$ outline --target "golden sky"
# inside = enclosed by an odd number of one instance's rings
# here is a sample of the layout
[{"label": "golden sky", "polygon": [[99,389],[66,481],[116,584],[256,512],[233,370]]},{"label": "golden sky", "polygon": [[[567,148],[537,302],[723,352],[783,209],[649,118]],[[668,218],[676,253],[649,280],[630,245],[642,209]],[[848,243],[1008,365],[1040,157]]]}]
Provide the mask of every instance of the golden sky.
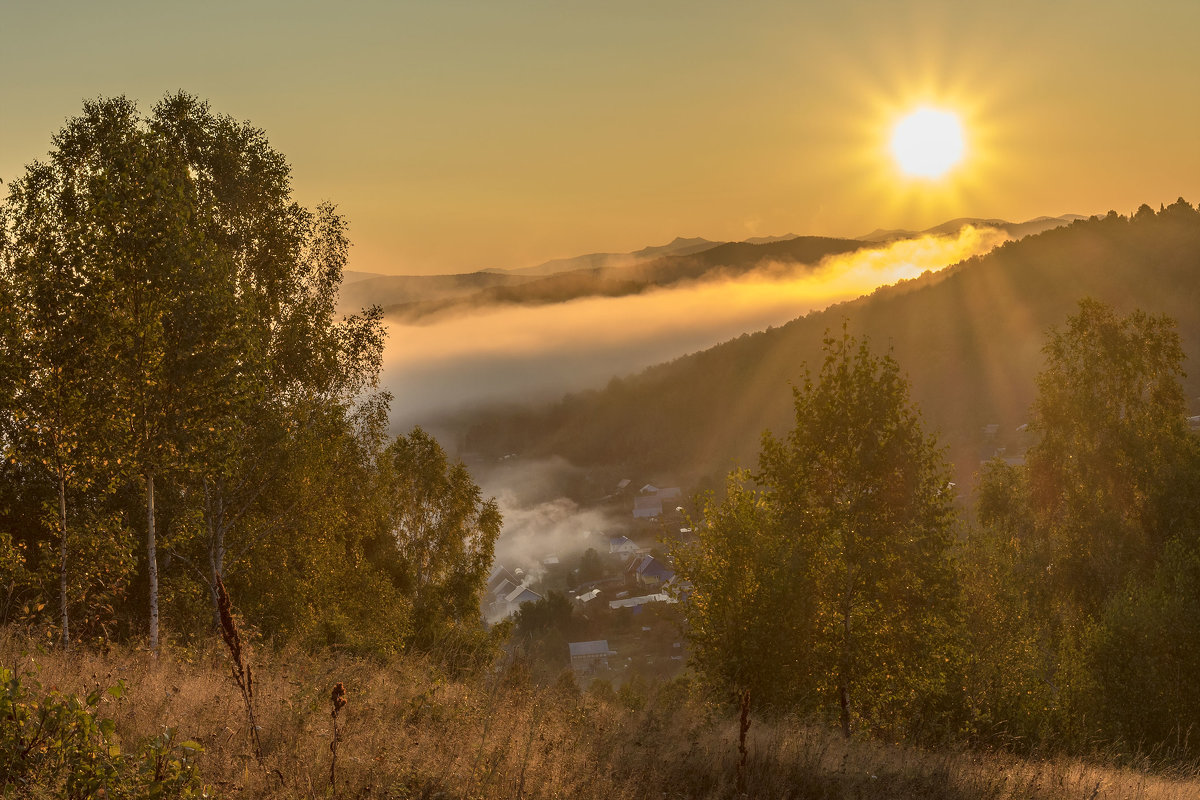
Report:
[{"label": "golden sky", "polygon": [[[0,0],[0,179],[9,180],[48,150],[50,137],[87,97],[126,94],[148,108],[166,92],[182,88],[209,100],[215,110],[258,124],[290,161],[300,202],[334,201],[351,222],[351,269],[393,273],[455,272],[521,266],[592,251],[626,251],[688,235],[729,241],[770,234],[859,235],[877,227],[925,227],[959,216],[1000,217],[1017,221],[1044,214],[1097,213],[1200,196],[1200,1],[1053,0],[884,2],[500,2],[35,2]],[[967,159],[941,182],[904,178],[886,155],[890,126],[901,113],[923,103],[958,111],[966,131]]]}]

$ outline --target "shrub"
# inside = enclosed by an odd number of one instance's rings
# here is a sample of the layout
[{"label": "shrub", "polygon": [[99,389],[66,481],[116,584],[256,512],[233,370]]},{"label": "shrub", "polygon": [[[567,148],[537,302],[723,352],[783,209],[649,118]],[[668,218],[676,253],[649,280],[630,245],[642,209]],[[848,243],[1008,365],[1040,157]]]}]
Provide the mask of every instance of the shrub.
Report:
[{"label": "shrub", "polygon": [[193,760],[203,749],[194,741],[177,742],[173,728],[142,744],[136,754],[123,754],[115,737],[115,723],[101,716],[99,705],[106,695],[118,700],[124,692],[123,681],[106,689],[97,688],[82,699],[74,695],[64,695],[52,688],[46,692],[31,673],[18,675],[8,668],[0,668],[0,796],[21,797],[49,793],[70,798],[105,796],[109,798],[188,798],[203,796]]}]

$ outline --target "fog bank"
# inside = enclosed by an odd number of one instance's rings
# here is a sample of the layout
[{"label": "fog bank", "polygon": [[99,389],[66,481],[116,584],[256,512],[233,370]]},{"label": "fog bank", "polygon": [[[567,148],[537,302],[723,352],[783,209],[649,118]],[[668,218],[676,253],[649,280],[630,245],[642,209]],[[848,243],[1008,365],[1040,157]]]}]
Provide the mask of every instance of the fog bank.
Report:
[{"label": "fog bank", "polygon": [[394,394],[392,421],[397,428],[431,424],[442,414],[497,401],[534,401],[554,398],[566,392],[604,385],[608,380],[750,332],[782,324],[811,311],[866,294],[883,285],[934,271],[990,250],[1009,238],[1001,230],[965,228],[953,236],[901,240],[875,249],[828,257],[815,266],[769,263],[733,278],[718,277],[637,295],[609,298],[585,298],[548,306],[498,306],[418,325],[388,321],[389,337],[384,359],[383,386]]}]

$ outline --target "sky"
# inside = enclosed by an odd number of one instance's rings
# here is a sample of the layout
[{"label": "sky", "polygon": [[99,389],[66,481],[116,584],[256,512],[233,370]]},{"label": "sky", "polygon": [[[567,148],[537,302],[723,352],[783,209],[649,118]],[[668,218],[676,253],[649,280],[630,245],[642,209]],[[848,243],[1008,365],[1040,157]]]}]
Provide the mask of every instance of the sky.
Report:
[{"label": "sky", "polygon": [[[1046,214],[1129,212],[1141,204],[1200,199],[1200,3],[1195,0],[1113,0],[813,2],[454,2],[73,2],[0,0],[0,179],[9,181],[48,151],[50,138],[87,98],[125,94],[147,109],[166,92],[182,89],[208,100],[215,110],[259,125],[292,165],[295,194],[304,205],[332,200],[350,221],[352,270],[402,275],[525,266],[588,252],[623,252],[689,235],[724,241],[787,233],[853,236],[878,228],[924,228],[960,215],[1019,220]],[[952,110],[962,118],[968,156],[940,181],[905,177],[887,154],[888,131],[903,112],[923,104]]]}]

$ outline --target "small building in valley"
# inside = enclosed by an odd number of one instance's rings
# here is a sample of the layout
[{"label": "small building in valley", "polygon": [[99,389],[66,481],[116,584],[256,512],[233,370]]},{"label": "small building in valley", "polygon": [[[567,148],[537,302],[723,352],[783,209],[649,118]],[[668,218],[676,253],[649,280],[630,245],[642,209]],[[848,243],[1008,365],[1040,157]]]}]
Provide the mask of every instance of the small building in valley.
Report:
[{"label": "small building in valley", "polygon": [[622,560],[626,560],[637,554],[639,550],[637,544],[625,536],[610,539],[609,550],[609,555],[618,555]]},{"label": "small building in valley", "polygon": [[586,674],[609,668],[608,658],[617,654],[610,649],[607,640],[597,640],[584,642],[573,642],[568,644],[571,666],[572,670],[577,674]]}]

